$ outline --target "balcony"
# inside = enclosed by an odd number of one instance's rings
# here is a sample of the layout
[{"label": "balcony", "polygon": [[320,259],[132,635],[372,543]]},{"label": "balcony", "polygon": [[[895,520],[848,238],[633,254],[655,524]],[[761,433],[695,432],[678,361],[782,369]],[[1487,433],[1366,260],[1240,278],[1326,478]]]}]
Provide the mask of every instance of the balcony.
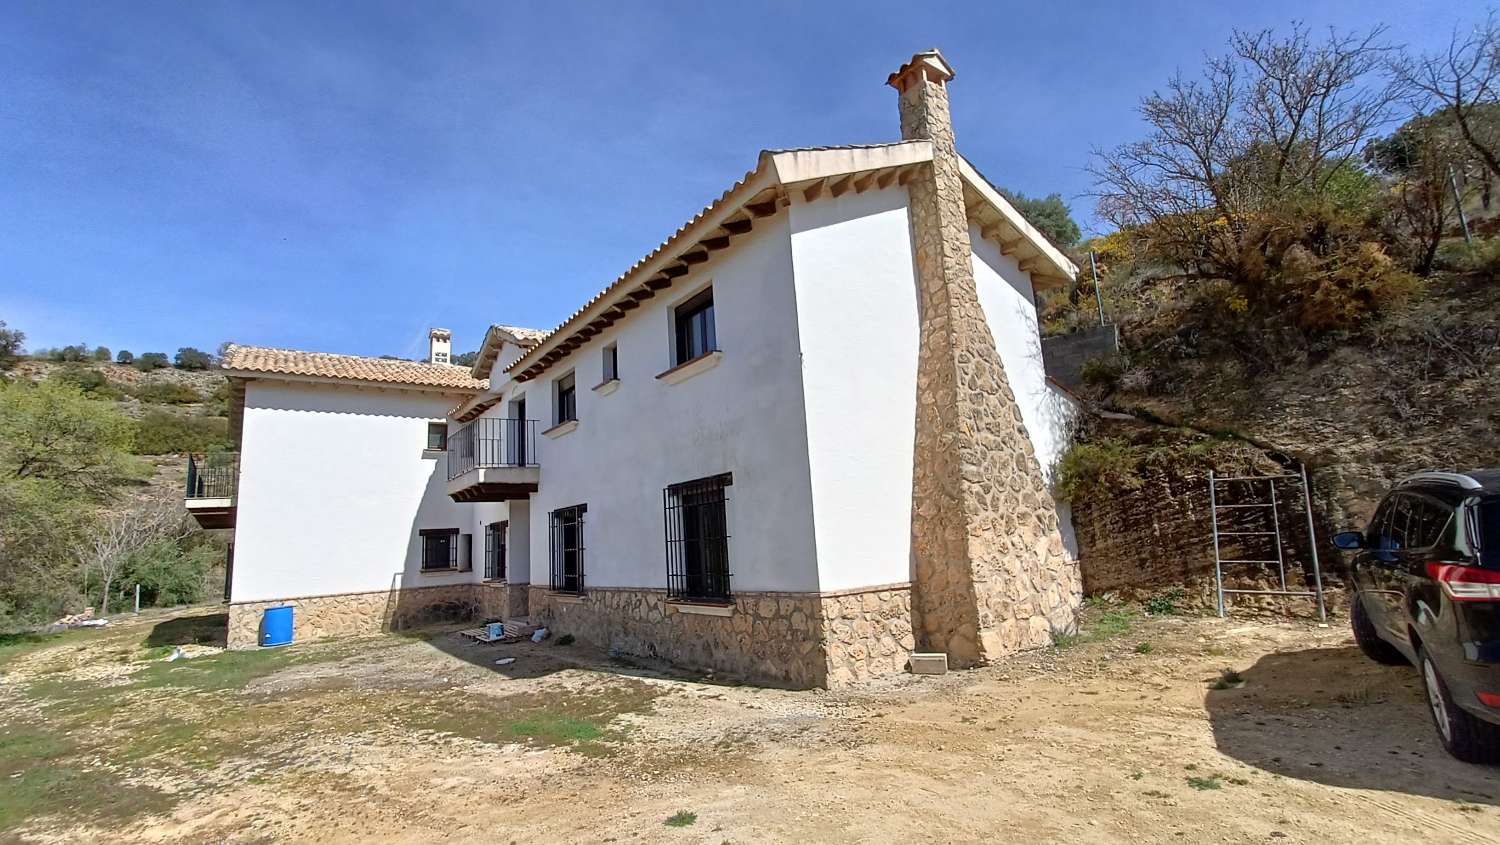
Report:
[{"label": "balcony", "polygon": [[238,476],[238,453],[216,453],[212,454],[189,454],[184,504],[202,528],[209,529],[233,528],[235,523],[235,500]]},{"label": "balcony", "polygon": [[479,418],[450,433],[447,441],[448,495],[456,502],[493,502],[525,499],[539,489],[540,467],[536,460],[536,421],[512,418]]}]

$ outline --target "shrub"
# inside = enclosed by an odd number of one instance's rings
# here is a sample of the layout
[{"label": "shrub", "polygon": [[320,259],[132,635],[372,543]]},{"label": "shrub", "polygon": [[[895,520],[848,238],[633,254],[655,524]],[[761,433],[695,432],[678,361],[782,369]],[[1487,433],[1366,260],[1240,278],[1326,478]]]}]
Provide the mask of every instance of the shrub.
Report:
[{"label": "shrub", "polygon": [[107,347],[101,346],[97,346],[92,354],[92,359],[97,362],[107,362],[111,360],[111,352]]},{"label": "shrub", "polygon": [[74,364],[68,364],[53,371],[48,378],[57,383],[68,385],[93,398],[112,399],[120,397],[119,391],[111,384],[103,373],[98,370]]},{"label": "shrub", "polygon": [[1101,489],[1134,491],[1141,488],[1144,482],[1138,472],[1139,456],[1134,448],[1122,441],[1108,439],[1097,442],[1074,444],[1059,461],[1057,489],[1060,498],[1071,501],[1086,495],[1086,491]]},{"label": "shrub", "polygon": [[177,405],[198,403],[203,399],[198,392],[184,384],[168,382],[159,382],[140,385],[130,392],[142,402],[161,404],[170,404]]},{"label": "shrub", "polygon": [[1117,355],[1102,355],[1089,358],[1084,361],[1080,369],[1080,377],[1084,383],[1110,390],[1114,388],[1118,383],[1125,370],[1124,361]]},{"label": "shrub", "polygon": [[145,371],[169,367],[170,363],[165,353],[155,352],[147,352],[135,359],[134,364],[138,370]]},{"label": "shrub", "polygon": [[127,365],[132,364],[135,360],[135,356],[129,350],[120,350],[116,356],[116,362],[123,365]]},{"label": "shrub", "polygon": [[1493,279],[1500,278],[1500,238],[1480,240],[1470,245],[1462,241],[1451,241],[1440,246],[1435,261],[1435,267],[1453,272],[1479,274]]},{"label": "shrub", "polygon": [[137,454],[154,455],[215,451],[229,447],[228,420],[221,417],[206,417],[188,416],[161,410],[154,410],[146,413],[138,422],[134,450]]}]

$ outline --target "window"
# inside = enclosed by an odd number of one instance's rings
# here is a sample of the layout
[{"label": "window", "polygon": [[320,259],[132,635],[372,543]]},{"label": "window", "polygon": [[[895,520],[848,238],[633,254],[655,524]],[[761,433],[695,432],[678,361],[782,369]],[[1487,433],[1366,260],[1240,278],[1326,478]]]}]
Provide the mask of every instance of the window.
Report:
[{"label": "window", "polygon": [[555,413],[555,423],[559,424],[576,420],[576,394],[574,374],[570,373],[556,380]]},{"label": "window", "polygon": [[717,349],[712,288],[708,288],[691,298],[675,309],[674,316],[675,340],[675,354],[674,365],[679,365],[704,355]]},{"label": "window", "polygon": [[664,498],[668,591],[669,598],[693,600],[728,601],[731,595],[727,545],[726,490],[732,483],[732,475],[726,474],[670,486],[664,489]]},{"label": "window", "polygon": [[607,382],[619,379],[618,370],[618,350],[616,344],[612,343],[607,345],[603,349],[603,376],[602,381]]},{"label": "window", "polygon": [[576,505],[555,510],[550,513],[551,589],[555,592],[581,594],[584,590],[584,552],[583,529],[587,505]]},{"label": "window", "polygon": [[506,576],[506,547],[508,522],[494,522],[486,525],[485,530],[485,563],[484,576],[485,580],[493,581],[504,580]]},{"label": "window", "polygon": [[422,571],[455,571],[459,569],[460,555],[459,529],[454,528],[449,529],[424,529],[419,532],[422,542],[422,558],[421,565]]},{"label": "window", "polygon": [[1410,548],[1430,548],[1442,541],[1450,524],[1452,514],[1449,508],[1424,497],[1411,496],[1406,498],[1410,504],[1410,516],[1407,529],[1407,538]]},{"label": "window", "polygon": [[440,451],[446,450],[447,446],[447,422],[429,422],[427,430],[427,440],[426,449]]}]

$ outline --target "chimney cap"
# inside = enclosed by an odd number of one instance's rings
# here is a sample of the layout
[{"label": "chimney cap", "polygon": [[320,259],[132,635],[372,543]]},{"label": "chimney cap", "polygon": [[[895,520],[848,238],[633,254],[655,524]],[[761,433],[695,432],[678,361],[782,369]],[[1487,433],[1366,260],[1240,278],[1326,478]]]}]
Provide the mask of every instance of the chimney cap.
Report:
[{"label": "chimney cap", "polygon": [[445,328],[437,328],[435,327],[430,329],[430,337],[442,339],[451,339],[451,331]]},{"label": "chimney cap", "polygon": [[944,83],[956,75],[952,67],[935,47],[914,55],[910,61],[904,64],[888,77],[887,84],[898,89],[898,91],[904,91],[909,80],[920,74],[929,79]]}]

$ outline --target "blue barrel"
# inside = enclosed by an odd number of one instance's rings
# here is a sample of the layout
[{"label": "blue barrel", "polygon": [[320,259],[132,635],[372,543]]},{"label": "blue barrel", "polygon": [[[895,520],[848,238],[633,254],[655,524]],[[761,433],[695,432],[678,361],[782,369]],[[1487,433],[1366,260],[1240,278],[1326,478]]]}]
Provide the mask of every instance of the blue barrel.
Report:
[{"label": "blue barrel", "polygon": [[293,640],[293,606],[281,606],[266,609],[263,613],[260,634],[260,646],[269,647],[291,644]]}]

